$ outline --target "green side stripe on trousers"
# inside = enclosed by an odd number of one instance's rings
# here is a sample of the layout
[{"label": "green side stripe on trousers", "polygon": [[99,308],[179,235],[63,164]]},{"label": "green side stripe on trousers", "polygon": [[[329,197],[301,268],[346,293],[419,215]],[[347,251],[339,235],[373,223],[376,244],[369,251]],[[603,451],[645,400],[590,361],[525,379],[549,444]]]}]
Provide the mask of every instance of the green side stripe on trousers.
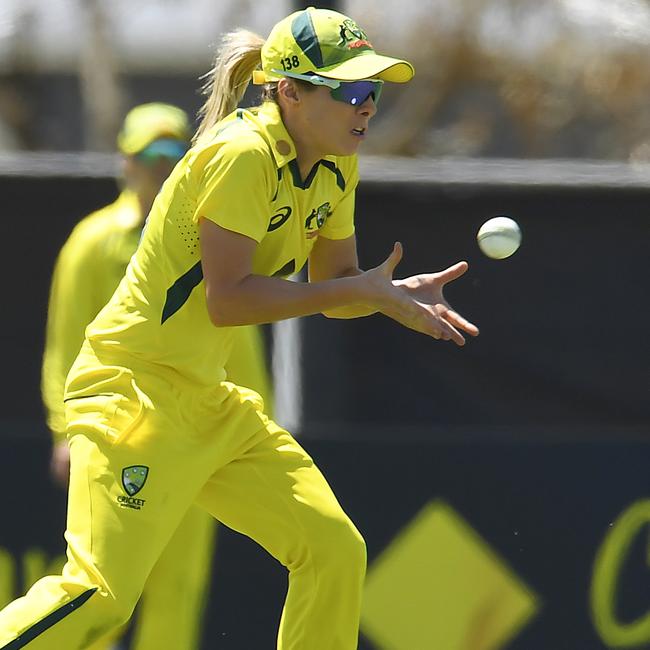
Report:
[{"label": "green side stripe on trousers", "polygon": [[0,650],[18,650],[23,648],[41,634],[79,608],[97,591],[97,588],[92,588],[82,594],[51,613],[27,630],[14,640],[5,646]]}]

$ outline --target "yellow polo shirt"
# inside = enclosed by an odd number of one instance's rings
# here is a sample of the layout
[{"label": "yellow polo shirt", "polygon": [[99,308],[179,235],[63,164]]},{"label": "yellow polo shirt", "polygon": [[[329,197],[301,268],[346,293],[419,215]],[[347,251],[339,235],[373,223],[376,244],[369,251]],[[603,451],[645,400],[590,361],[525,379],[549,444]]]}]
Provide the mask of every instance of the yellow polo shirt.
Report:
[{"label": "yellow polo shirt", "polygon": [[215,126],[212,131],[179,162],[155,200],[140,243],[113,298],[87,328],[86,337],[96,353],[108,353],[113,358],[126,355],[137,363],[171,368],[188,380],[204,385],[212,385],[226,378],[224,367],[231,347],[232,328],[215,328],[208,315],[200,258],[198,221],[204,217],[225,228],[250,237],[259,243],[253,261],[253,273],[269,276],[289,276],[303,267],[317,238],[343,239],[353,235],[354,196],[358,179],[357,158],[329,156],[318,162],[303,182],[298,171],[295,147],[284,126],[277,105],[268,101],[260,107],[248,110],[238,109]]}]

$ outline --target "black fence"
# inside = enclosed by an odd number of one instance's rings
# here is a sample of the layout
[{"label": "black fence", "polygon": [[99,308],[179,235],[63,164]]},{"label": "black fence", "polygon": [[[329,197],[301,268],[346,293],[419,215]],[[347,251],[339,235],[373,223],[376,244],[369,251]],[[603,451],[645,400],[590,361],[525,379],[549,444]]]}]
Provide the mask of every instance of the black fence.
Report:
[{"label": "black fence", "polygon": [[[303,416],[299,434],[368,541],[369,573],[360,647],[366,650],[478,650],[482,648],[594,650],[609,647],[650,648],[647,535],[650,530],[650,409],[648,268],[650,184],[603,179],[595,173],[543,183],[539,179],[487,180],[484,171],[427,183],[415,172],[396,178],[393,166],[363,182],[358,197],[359,256],[365,267],[381,262],[397,238],[406,248],[399,275],[442,268],[462,258],[470,262],[469,274],[447,289],[451,303],[481,327],[481,335],[461,349],[405,331],[379,315],[345,323],[314,316],[303,323]],[[5,497],[0,543],[0,600],[19,594],[63,549],[64,495],[48,481],[49,443],[38,390],[49,277],[56,254],[77,219],[116,195],[112,177],[57,176],[1,176],[5,251],[2,259],[5,309],[0,334],[6,361],[5,401],[0,421],[0,489]],[[203,647],[242,649],[272,647],[286,582],[284,570],[250,541],[225,529],[220,532]],[[474,237],[482,221],[499,213],[515,217],[523,230],[523,247],[511,258],[498,262],[481,256]]]}]

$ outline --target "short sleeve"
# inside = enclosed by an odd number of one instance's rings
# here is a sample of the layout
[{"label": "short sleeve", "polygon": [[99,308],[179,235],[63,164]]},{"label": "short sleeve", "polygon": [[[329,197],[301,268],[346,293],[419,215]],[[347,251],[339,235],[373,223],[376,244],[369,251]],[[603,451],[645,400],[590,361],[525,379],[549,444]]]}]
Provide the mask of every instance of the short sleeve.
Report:
[{"label": "short sleeve", "polygon": [[207,218],[223,228],[242,234],[260,242],[266,233],[270,216],[270,199],[272,195],[272,168],[275,164],[269,153],[248,138],[243,138],[238,141],[230,141],[221,145],[202,171],[197,194],[197,206],[194,219]]},{"label": "short sleeve", "polygon": [[355,231],[354,220],[356,189],[359,179],[357,157],[355,156],[348,160],[348,165],[342,167],[342,171],[345,182],[345,189],[343,197],[335,207],[324,225],[319,231],[319,235],[329,239],[345,239],[353,235]]}]

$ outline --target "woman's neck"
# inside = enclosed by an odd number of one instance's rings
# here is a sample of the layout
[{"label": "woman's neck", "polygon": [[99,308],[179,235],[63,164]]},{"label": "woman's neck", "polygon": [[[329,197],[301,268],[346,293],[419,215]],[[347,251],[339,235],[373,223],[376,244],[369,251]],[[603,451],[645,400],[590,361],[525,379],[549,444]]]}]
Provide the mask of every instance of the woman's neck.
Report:
[{"label": "woman's neck", "polygon": [[314,166],[323,156],[322,152],[316,150],[314,146],[309,142],[309,138],[306,138],[301,135],[304,130],[300,128],[300,125],[295,123],[290,114],[285,114],[283,117],[283,122],[288,133],[293,141],[296,152],[296,160],[302,181],[307,177]]}]

